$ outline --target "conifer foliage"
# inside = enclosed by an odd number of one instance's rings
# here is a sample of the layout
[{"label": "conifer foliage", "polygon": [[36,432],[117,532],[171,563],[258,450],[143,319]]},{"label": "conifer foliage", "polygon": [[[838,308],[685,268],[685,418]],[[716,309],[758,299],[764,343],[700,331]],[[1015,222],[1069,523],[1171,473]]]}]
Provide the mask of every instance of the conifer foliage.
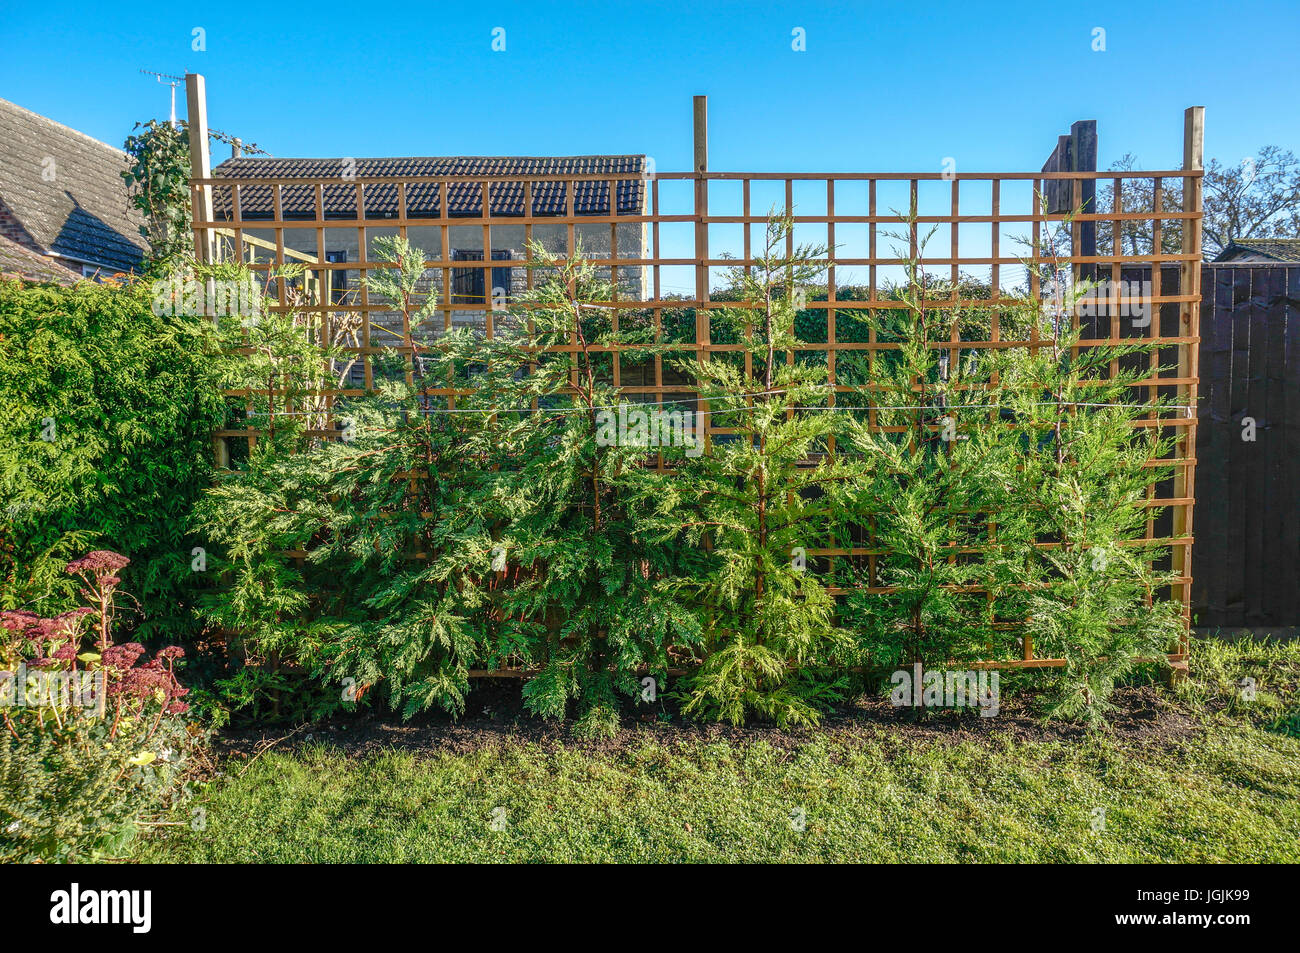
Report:
[{"label": "conifer foliage", "polygon": [[[825,359],[801,346],[796,318],[825,286],[826,248],[796,244],[792,218],[773,214],[755,258],[732,269],[707,320],[719,348],[677,362],[699,399],[630,404],[615,385],[614,360],[672,359],[681,349],[634,312],[613,310],[619,275],[595,267],[579,247],[563,255],[532,245],[530,290],[491,304],[491,335],[466,329],[427,333],[440,310],[419,249],[396,237],[375,246],[393,267],[367,278],[371,300],[386,300],[402,320],[401,343],[376,367],[373,391],[324,405],[303,392],[293,399],[336,428],[335,440],[301,427],[267,440],[210,492],[196,529],[214,548],[222,582],[207,610],[236,648],[223,690],[230,706],[295,715],[379,699],[407,716],[432,708],[463,713],[475,671],[509,669],[524,675],[523,703],[543,718],[577,715],[582,732],[606,736],[617,728],[620,704],[652,700],[670,675],[686,716],[738,723],[754,718],[795,726],[812,724],[848,690],[850,673],[1015,658],[1026,640],[1067,664],[1051,681],[1050,713],[1100,721],[1112,688],[1141,660],[1168,651],[1181,622],[1152,548],[1128,545],[1155,514],[1146,497],[1165,471],[1147,462],[1168,447],[1135,419],[1168,411],[1134,385],[1148,373],[1150,344],[1139,337],[1105,348],[1082,348],[1071,300],[1006,299],[997,314],[953,307],[962,290],[926,276],[917,253],[893,307],[870,311],[871,331],[882,348],[839,356],[838,381],[857,381],[857,393],[833,392]],[[253,354],[268,382],[290,369],[300,382],[312,364],[292,320],[276,326],[289,338]],[[978,348],[992,320],[1031,347]],[[339,369],[340,354],[322,350],[318,367]]]},{"label": "conifer foliage", "polygon": [[[866,530],[875,556],[874,573],[859,562],[844,622],[857,633],[864,661],[876,669],[919,663],[932,666],[1018,656],[1029,642],[1038,657],[1064,659],[1065,668],[1048,676],[1046,710],[1050,715],[1100,722],[1116,683],[1142,660],[1158,660],[1174,648],[1181,625],[1180,607],[1167,597],[1172,575],[1156,568],[1162,552],[1138,545],[1145,522],[1157,516],[1145,497],[1169,473],[1157,463],[1171,448],[1154,427],[1134,427],[1140,417],[1169,414],[1168,400],[1148,398],[1136,384],[1153,373],[1151,340],[1135,335],[1117,345],[1081,346],[1080,306],[1095,299],[1095,283],[1070,277],[1068,266],[1051,266],[1040,277],[1049,294],[1009,298],[998,314],[1004,336],[1040,344],[1002,349],[964,347],[962,329],[987,327],[989,314],[941,304],[959,291],[927,275],[919,263],[926,242],[922,237],[896,297],[902,308],[872,317],[879,340],[897,344],[875,354],[864,369],[859,401],[872,409],[846,421],[845,445],[861,462],[857,478],[836,488],[844,511]],[[1051,247],[1038,257],[1057,258]]]},{"label": "conifer foliage", "polygon": [[[296,663],[342,684],[344,701],[355,701],[380,684],[392,705],[407,715],[431,707],[462,712],[471,668],[522,668],[531,674],[523,690],[528,708],[543,716],[560,718],[575,699],[588,729],[605,734],[616,721],[615,696],[640,694],[642,678],[667,669],[669,647],[685,652],[699,639],[699,617],[676,593],[697,554],[665,542],[662,513],[674,505],[666,475],[645,467],[646,443],[604,439],[607,412],[619,401],[603,369],[610,345],[636,343],[636,334],[617,335],[597,302],[609,300],[611,287],[579,253],[561,259],[534,245],[538,281],[497,324],[489,340],[465,329],[443,335],[433,349],[393,354],[378,392],[340,408],[343,436],[304,453],[256,460],[246,475],[215,490],[203,528],[226,547],[234,582],[229,598],[212,600],[213,618],[252,636],[257,653],[292,651]],[[371,290],[388,297],[404,316],[405,338],[429,317],[428,303],[414,300],[425,254],[396,239],[386,251],[396,267]],[[238,678],[246,699],[257,668],[246,667]],[[294,552],[306,552],[304,565],[294,566]]]},{"label": "conifer foliage", "polygon": [[801,245],[785,248],[794,228],[791,218],[772,216],[754,265],[734,267],[729,276],[740,305],[711,312],[711,322],[732,331],[743,349],[685,362],[683,367],[698,383],[702,402],[718,428],[730,431],[715,441],[710,451],[683,469],[695,496],[685,539],[710,550],[709,568],[690,585],[708,621],[707,651],[693,680],[685,711],[738,724],[752,714],[788,726],[816,723],[821,705],[838,697],[842,681],[830,676],[829,670],[849,644],[848,634],[836,624],[834,599],[808,562],[807,551],[826,544],[830,522],[825,487],[845,478],[849,471],[826,454],[836,426],[825,363],[793,360],[795,318],[809,286],[824,273],[826,248]]},{"label": "conifer foliage", "polygon": [[869,315],[878,340],[894,345],[855,363],[862,383],[855,396],[856,410],[845,419],[845,450],[859,460],[858,478],[841,486],[836,498],[857,524],[865,528],[875,560],[856,560],[846,613],[859,633],[865,663],[885,669],[918,663],[938,665],[1004,654],[994,622],[997,609],[988,597],[1000,594],[1008,580],[995,569],[995,540],[990,538],[992,514],[1016,505],[1010,493],[1013,468],[1006,431],[998,425],[1000,390],[992,385],[990,360],[961,342],[962,326],[979,325],[981,315],[943,304],[957,290],[927,274],[919,263],[926,241],[919,239],[917,256],[906,263],[906,282],[895,292],[899,307]]},{"label": "conifer foliage", "polygon": [[616,425],[628,416],[609,377],[609,350],[616,346],[654,347],[643,329],[616,330],[604,303],[612,298],[613,284],[585,259],[579,246],[571,256],[556,256],[539,244],[532,245],[536,287],[520,297],[514,320],[488,342],[466,333],[449,342],[447,353],[459,371],[475,368],[469,409],[476,412],[477,439],[491,466],[489,504],[495,534],[480,543],[494,554],[502,585],[491,605],[499,630],[489,648],[491,661],[513,657],[537,670],[524,687],[525,704],[544,717],[563,717],[569,699],[577,699],[585,730],[606,734],[617,722],[616,696],[641,694],[641,677],[665,678],[670,648],[685,653],[699,640],[699,617],[679,593],[700,559],[694,551],[674,545],[663,523],[681,501],[668,475],[646,466],[652,454],[649,436]]},{"label": "conifer foliage", "polygon": [[1065,659],[1066,667],[1050,684],[1046,709],[1051,715],[1100,723],[1104,718],[1114,686],[1143,659],[1159,659],[1174,649],[1183,625],[1180,605],[1168,596],[1176,573],[1157,568],[1165,552],[1139,544],[1146,521],[1159,515],[1146,501],[1147,493],[1172,474],[1159,460],[1169,458],[1174,437],[1156,427],[1134,426],[1144,418],[1151,420],[1183,412],[1164,397],[1147,397],[1137,382],[1159,373],[1151,358],[1157,346],[1140,335],[1116,345],[1080,346],[1079,304],[1095,290],[1090,282],[1070,282],[1058,267],[1049,275],[1053,293],[1021,307],[1021,313],[1034,324],[1041,346],[1007,354],[997,363],[1002,399],[1011,423],[1001,442],[1013,452],[1009,498],[1019,502],[1019,519],[1008,521],[1003,533],[1012,558],[999,566],[1021,576],[1020,601],[1009,611],[1024,621],[1024,638],[1033,639],[1038,655]]}]

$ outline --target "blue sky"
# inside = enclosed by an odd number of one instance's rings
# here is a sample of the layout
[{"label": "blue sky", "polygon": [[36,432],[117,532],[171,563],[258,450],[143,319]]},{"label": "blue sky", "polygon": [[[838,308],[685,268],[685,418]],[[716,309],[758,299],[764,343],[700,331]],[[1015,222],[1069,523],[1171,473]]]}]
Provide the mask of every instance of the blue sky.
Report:
[{"label": "blue sky", "polygon": [[[662,171],[686,170],[691,158],[691,95],[710,95],[711,168],[738,171],[935,171],[951,156],[958,172],[1036,169],[1073,119],[1097,118],[1103,168],[1127,150],[1138,154],[1145,168],[1173,168],[1181,159],[1182,110],[1192,104],[1207,106],[1207,155],[1235,163],[1269,142],[1300,153],[1300,4],[1293,2],[1069,3],[886,2],[872,3],[443,3],[183,4],[21,4],[6,2],[0,96],[119,146],[136,120],[167,115],[167,91],[137,70],[206,74],[211,125],[256,142],[276,155],[525,154],[648,153]],[[491,51],[493,28],[505,28],[506,51]],[[805,30],[806,52],[791,50],[794,28]],[[206,51],[192,50],[194,28],[205,30]],[[1092,50],[1096,27],[1105,29],[1105,52]]]}]

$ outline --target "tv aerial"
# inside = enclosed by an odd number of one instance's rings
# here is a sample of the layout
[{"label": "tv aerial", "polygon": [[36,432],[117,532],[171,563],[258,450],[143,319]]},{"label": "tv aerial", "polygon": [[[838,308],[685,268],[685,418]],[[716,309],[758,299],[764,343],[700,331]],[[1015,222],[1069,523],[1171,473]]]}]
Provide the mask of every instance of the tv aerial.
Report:
[{"label": "tv aerial", "polygon": [[170,115],[170,123],[174,130],[178,127],[176,112],[176,88],[185,82],[184,77],[141,69],[139,73],[154,76],[159,83],[170,86],[171,92]]}]

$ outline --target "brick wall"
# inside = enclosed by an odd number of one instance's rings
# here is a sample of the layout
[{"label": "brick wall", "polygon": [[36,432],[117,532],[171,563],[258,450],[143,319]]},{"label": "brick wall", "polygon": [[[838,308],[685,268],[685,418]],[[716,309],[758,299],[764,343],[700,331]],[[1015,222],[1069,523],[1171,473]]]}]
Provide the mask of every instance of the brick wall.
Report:
[{"label": "brick wall", "polygon": [[41,254],[45,254],[45,250],[39,247],[22,224],[17,220],[4,202],[0,200],[0,235]]}]

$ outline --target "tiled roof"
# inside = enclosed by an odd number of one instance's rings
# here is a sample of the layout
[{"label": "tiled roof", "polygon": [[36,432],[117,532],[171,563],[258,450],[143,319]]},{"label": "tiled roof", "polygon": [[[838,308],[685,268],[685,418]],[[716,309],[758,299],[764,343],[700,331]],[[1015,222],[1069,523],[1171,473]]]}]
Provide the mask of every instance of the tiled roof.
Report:
[{"label": "tiled roof", "polygon": [[124,271],[138,267],[145,249],[138,230],[141,218],[128,204],[128,190],[120,174],[128,162],[124,152],[0,98],[0,200],[43,250]]},{"label": "tiled roof", "polygon": [[1224,261],[1245,255],[1258,255],[1281,262],[1300,262],[1300,238],[1261,238],[1259,239],[1233,239],[1216,260]]},{"label": "tiled roof", "polygon": [[[608,174],[628,173],[629,178],[616,181],[617,215],[640,215],[644,201],[643,178],[646,166],[644,155],[616,156],[528,157],[413,157],[357,159],[346,168],[357,177],[386,177],[396,179],[424,176],[519,176],[518,180],[489,185],[492,215],[523,216],[524,181],[531,175]],[[344,159],[289,159],[248,157],[226,160],[213,171],[214,178],[284,178],[339,179],[338,184],[328,183],[322,188],[326,218],[357,218],[355,185],[343,180]],[[575,183],[574,203],[576,215],[609,215],[609,181],[579,181]],[[398,189],[396,183],[366,183],[364,189],[366,218],[396,217],[398,213]],[[407,217],[437,217],[441,215],[438,183],[408,183],[406,187]],[[532,182],[534,215],[563,215],[566,209],[568,182]],[[281,186],[283,218],[315,218],[315,184]],[[482,183],[449,183],[449,215],[476,217],[482,213]],[[249,185],[240,187],[240,218],[271,218],[274,213],[273,189],[268,186]],[[230,189],[214,188],[214,207],[218,218],[230,218]]]},{"label": "tiled roof", "polygon": [[81,274],[69,268],[56,259],[38,253],[0,234],[0,275],[15,276],[31,281],[55,283],[69,285],[81,279]]}]

